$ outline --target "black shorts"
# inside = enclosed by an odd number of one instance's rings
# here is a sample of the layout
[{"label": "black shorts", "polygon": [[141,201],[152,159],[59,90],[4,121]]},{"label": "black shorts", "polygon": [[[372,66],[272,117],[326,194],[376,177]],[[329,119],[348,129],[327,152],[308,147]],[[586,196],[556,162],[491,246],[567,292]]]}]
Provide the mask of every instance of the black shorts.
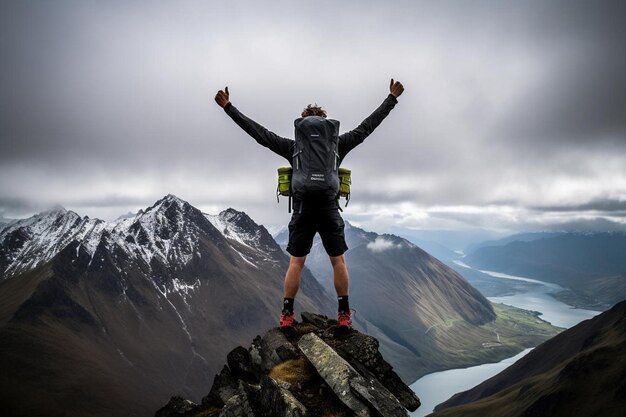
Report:
[{"label": "black shorts", "polygon": [[289,224],[289,242],[286,250],[293,256],[300,257],[305,256],[310,252],[315,234],[319,233],[326,252],[329,256],[341,256],[348,248],[345,239],[344,228],[345,224],[337,208],[330,210],[318,210],[299,213],[294,213]]}]

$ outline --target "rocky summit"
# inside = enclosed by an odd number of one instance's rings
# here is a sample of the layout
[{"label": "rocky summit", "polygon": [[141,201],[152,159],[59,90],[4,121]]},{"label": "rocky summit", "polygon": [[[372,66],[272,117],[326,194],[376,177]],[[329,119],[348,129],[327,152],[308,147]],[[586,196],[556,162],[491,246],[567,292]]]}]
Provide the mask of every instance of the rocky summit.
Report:
[{"label": "rocky summit", "polygon": [[354,330],[345,331],[337,328],[337,322],[322,315],[303,312],[301,321],[287,332],[275,327],[264,335],[255,337],[248,349],[238,346],[228,354],[223,369],[215,376],[212,387],[199,405],[179,396],[172,397],[168,404],[156,412],[155,417],[187,416],[226,417],[302,417],[307,416],[326,417],[395,417],[408,416],[407,410],[414,411],[420,406],[420,400],[415,394],[400,378],[379,352],[377,339]]}]

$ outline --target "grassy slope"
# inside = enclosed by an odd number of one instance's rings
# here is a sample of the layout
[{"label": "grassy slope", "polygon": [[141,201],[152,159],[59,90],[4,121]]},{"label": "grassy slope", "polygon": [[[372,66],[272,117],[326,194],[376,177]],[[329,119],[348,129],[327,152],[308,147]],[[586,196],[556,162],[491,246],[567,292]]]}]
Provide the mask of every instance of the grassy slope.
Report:
[{"label": "grassy slope", "polygon": [[497,317],[494,321],[478,326],[473,326],[462,320],[456,320],[444,321],[428,330],[435,339],[440,349],[438,353],[434,353],[433,365],[427,368],[424,374],[440,370],[472,366],[485,363],[496,362],[516,354],[528,347],[534,347],[559,333],[562,329],[553,326],[539,318],[536,313],[501,304],[493,304]]}]

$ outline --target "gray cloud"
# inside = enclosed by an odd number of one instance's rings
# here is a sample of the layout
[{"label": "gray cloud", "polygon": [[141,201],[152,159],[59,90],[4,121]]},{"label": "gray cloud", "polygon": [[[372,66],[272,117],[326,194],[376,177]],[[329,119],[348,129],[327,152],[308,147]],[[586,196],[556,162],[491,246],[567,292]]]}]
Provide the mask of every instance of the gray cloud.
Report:
[{"label": "gray cloud", "polygon": [[532,209],[541,211],[570,212],[580,211],[579,212],[589,211],[604,212],[609,213],[614,216],[626,216],[626,200],[620,200],[609,198],[604,199],[595,199],[582,204],[574,205],[548,206],[540,206],[532,207]]},{"label": "gray cloud", "polygon": [[625,151],[626,141],[626,81],[626,51],[623,44],[626,34],[622,16],[626,13],[626,5],[622,2],[578,2],[566,8],[561,4],[550,3],[547,12],[539,21],[536,35],[532,42],[541,42],[537,49],[545,61],[547,70],[538,80],[536,85],[514,103],[508,116],[502,118],[501,134],[512,139],[525,141],[531,148],[533,153],[538,154],[549,145],[595,147],[608,144],[619,145],[621,153]]},{"label": "gray cloud", "polygon": [[37,211],[42,210],[42,207],[37,205],[33,205],[32,200],[13,198],[4,197],[0,199],[0,216],[6,216],[8,217],[28,213],[29,214]]},{"label": "gray cloud", "polygon": [[534,213],[523,210],[507,211],[503,214],[489,210],[483,212],[463,213],[429,211],[429,215],[432,219],[431,222],[438,223],[445,227],[460,230],[472,227],[509,233],[517,231],[626,231],[626,225],[623,214],[617,216],[605,217],[594,215],[590,215],[583,210],[567,216],[556,216],[552,213],[547,214],[542,212]]},{"label": "gray cloud", "polygon": [[[318,102],[342,123],[342,132],[353,128],[384,99],[391,75],[407,86],[398,106],[367,141],[348,156],[344,164],[354,170],[353,199],[344,215],[368,227],[398,225],[427,228],[493,227],[503,229],[589,224],[588,219],[599,216],[612,226],[626,196],[626,95],[623,1],[567,2],[394,2],[393,7],[377,2],[322,2],[316,8],[287,1],[273,2],[271,7],[257,2],[60,2],[3,2],[0,6],[0,90],[0,215],[24,216],[53,204],[61,204],[82,214],[111,218],[149,205],[171,192],[212,213],[232,205],[268,225],[287,222],[286,206],[274,204],[275,168],[287,162],[261,148],[241,131],[211,100],[216,90],[228,84],[237,108],[282,136],[292,137],[293,120],[307,103]],[[475,209],[487,206],[495,210],[482,219]]]}]

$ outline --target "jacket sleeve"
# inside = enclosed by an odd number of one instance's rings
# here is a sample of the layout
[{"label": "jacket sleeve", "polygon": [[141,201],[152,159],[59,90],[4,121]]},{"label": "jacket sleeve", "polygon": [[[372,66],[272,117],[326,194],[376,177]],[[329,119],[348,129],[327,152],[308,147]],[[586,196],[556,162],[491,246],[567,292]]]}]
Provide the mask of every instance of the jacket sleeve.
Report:
[{"label": "jacket sleeve", "polygon": [[293,150],[294,142],[293,140],[281,137],[270,131],[241,113],[238,109],[229,102],[224,108],[224,110],[234,121],[240,127],[257,141],[261,145],[284,157],[291,162]]},{"label": "jacket sleeve", "polygon": [[338,152],[341,160],[353,149],[358,145],[362,143],[384,119],[395,106],[398,101],[391,93],[385,99],[381,105],[356,128],[339,136],[338,141]]}]

